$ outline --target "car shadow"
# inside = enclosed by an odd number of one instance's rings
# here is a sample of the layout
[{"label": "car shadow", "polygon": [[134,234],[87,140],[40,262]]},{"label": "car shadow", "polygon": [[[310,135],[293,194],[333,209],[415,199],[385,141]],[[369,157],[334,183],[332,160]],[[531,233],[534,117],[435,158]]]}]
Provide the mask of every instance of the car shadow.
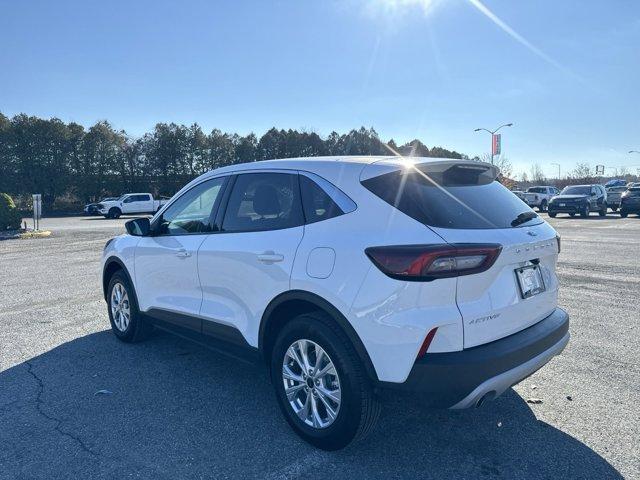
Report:
[{"label": "car shadow", "polygon": [[213,477],[236,478],[484,478],[622,478],[620,474],[593,450],[570,435],[538,419],[526,403],[513,391],[479,409],[463,411],[431,410],[399,397],[386,402],[377,429],[365,440],[337,453],[316,450],[298,439],[282,418],[263,368],[242,363],[167,334],[156,334],[144,343],[132,345],[119,342],[108,330],[73,340],[0,373],[0,463],[7,478],[206,478]]}]

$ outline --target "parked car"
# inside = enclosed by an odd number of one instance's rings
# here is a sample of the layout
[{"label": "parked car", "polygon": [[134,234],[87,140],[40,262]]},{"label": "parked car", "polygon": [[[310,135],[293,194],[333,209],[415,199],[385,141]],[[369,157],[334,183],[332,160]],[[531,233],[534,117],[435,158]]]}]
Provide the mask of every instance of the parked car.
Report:
[{"label": "parked car", "polygon": [[558,189],[556,187],[548,186],[536,186],[528,188],[524,196],[524,201],[532,208],[537,207],[540,212],[546,211],[550,200],[559,193]]},{"label": "parked car", "polygon": [[600,216],[606,216],[608,207],[606,189],[601,185],[572,185],[564,188],[558,196],[554,197],[549,204],[548,213],[550,217],[554,217],[559,213],[567,213],[572,217],[579,213],[582,217],[588,217],[591,211],[597,211]]},{"label": "parked car", "polygon": [[621,197],[620,216],[624,218],[628,216],[628,214],[633,213],[640,215],[640,186],[632,187],[623,193]]},{"label": "parked car", "polygon": [[221,168],[200,176],[177,193],[152,219],[142,218],[126,222],[127,233],[107,242],[103,255],[103,287],[113,334],[125,343],[142,340],[153,325],[182,335],[267,365],[279,406],[291,427],[305,440],[322,449],[336,450],[371,431],[379,412],[378,389],[403,389],[416,392],[425,404],[459,409],[476,406],[497,396],[537,370],[563,350],[569,339],[567,314],[557,306],[558,284],[555,267],[561,244],[554,229],[495,180],[499,171],[491,164],[460,160],[384,157],[338,157],[264,161]]},{"label": "parked car", "polygon": [[100,202],[109,202],[114,201],[118,199],[118,197],[107,197],[96,203],[91,203],[84,206],[84,212],[89,215],[100,215],[99,211],[98,206]]},{"label": "parked car", "polygon": [[621,195],[627,190],[627,186],[615,186],[606,188],[607,196],[607,204],[609,208],[613,211],[617,211],[620,206],[621,199]]},{"label": "parked car", "polygon": [[100,214],[107,218],[118,218],[123,214],[147,214],[157,212],[168,200],[165,199],[155,200],[150,193],[129,193],[122,196],[115,200],[109,201],[103,201],[98,204],[97,208]]},{"label": "parked car", "polygon": [[514,195],[515,195],[522,200],[525,201],[525,193],[524,191],[516,190],[511,190]]},{"label": "parked car", "polygon": [[626,186],[626,180],[622,179],[614,179],[607,181],[604,186],[606,188],[622,186]]}]

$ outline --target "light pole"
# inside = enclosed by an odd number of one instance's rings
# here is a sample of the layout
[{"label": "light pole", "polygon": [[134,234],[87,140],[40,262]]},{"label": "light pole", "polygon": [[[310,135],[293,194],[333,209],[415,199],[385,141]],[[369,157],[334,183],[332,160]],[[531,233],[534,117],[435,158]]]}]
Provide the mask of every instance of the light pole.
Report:
[{"label": "light pole", "polygon": [[561,165],[558,163],[551,163],[552,166],[557,166],[558,168],[558,180],[560,180],[561,174]]},{"label": "light pole", "polygon": [[507,123],[493,130],[491,130],[484,128],[477,128],[473,131],[476,132],[481,131],[485,131],[491,134],[492,143],[491,144],[491,160],[492,166],[494,162],[493,145],[493,135],[501,129],[501,128],[506,127],[510,127],[514,124],[512,123]]}]

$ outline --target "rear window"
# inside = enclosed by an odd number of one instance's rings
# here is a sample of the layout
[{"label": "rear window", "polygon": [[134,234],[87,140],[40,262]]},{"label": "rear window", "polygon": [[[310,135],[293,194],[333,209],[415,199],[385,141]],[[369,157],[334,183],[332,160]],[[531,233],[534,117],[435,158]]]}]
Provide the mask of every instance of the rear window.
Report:
[{"label": "rear window", "polygon": [[497,229],[536,224],[543,222],[529,207],[510,191],[485,172],[489,169],[462,165],[454,165],[443,171],[430,171],[428,166],[422,165],[418,167],[384,174],[360,182],[369,190],[380,198],[416,220],[428,226],[457,229]]},{"label": "rear window", "polygon": [[527,190],[528,193],[546,193],[546,189],[543,187],[532,187]]}]

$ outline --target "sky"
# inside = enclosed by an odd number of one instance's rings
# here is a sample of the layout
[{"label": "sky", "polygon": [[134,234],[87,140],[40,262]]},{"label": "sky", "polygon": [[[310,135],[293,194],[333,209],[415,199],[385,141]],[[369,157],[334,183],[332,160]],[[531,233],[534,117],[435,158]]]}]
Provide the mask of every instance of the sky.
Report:
[{"label": "sky", "polygon": [[393,139],[399,144],[418,137],[430,147],[441,146],[474,156],[490,152],[490,134],[473,130],[479,127],[491,129],[510,121],[515,125],[501,129],[503,154],[513,163],[516,175],[538,162],[548,176],[557,176],[559,162],[563,176],[580,162],[606,165],[608,174],[625,165],[634,174],[640,167],[640,155],[626,152],[640,149],[640,2],[633,0],[517,0],[466,0],[114,1],[0,1],[0,112],[8,116],[23,113],[89,125],[104,119],[135,137],[151,130],[156,122],[199,123],[207,132],[214,128],[232,132],[263,134],[269,127],[303,129],[325,135],[363,126],[375,128],[383,140]]}]

